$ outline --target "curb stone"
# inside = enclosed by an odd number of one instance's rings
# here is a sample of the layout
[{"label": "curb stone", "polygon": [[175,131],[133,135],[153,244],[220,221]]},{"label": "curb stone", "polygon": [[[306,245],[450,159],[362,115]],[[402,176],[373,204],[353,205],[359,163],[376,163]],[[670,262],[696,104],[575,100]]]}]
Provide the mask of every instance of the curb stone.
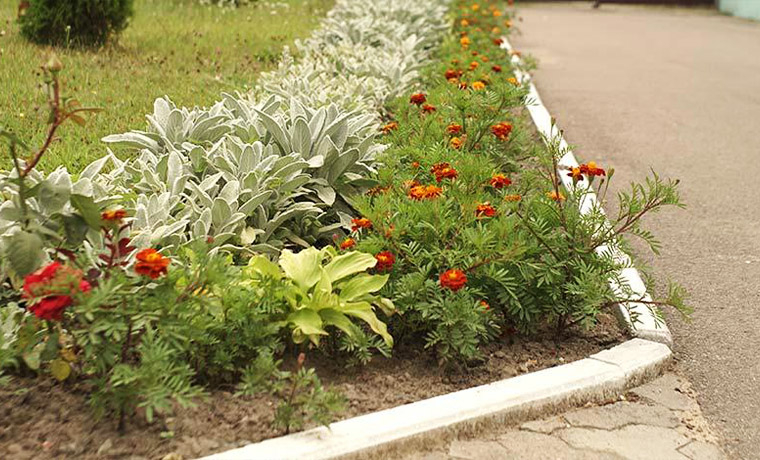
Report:
[{"label": "curb stone", "polygon": [[[607,402],[628,389],[646,382],[661,373],[672,356],[672,336],[658,312],[639,302],[625,302],[618,305],[618,316],[635,338],[575,362],[340,421],[329,425],[263,441],[202,458],[209,460],[292,459],[380,459],[405,450],[422,448],[464,434],[472,435],[506,423],[526,421],[549,412],[558,412],[581,404]],[[521,83],[530,85],[529,99],[535,102],[527,107],[538,131],[549,139],[558,138],[561,147],[566,153],[560,161],[562,167],[574,167],[578,164],[564,137],[541,100],[528,74],[520,70],[522,62],[518,55],[512,53],[512,62],[516,65],[515,76]],[[621,277],[643,301],[651,300],[638,272],[633,268],[622,269]],[[589,190],[581,204],[581,212],[590,212],[597,204],[593,190]],[[603,247],[599,252],[610,251],[628,266],[632,265],[628,256],[617,248]],[[502,47],[511,53],[513,49],[505,36]],[[569,178],[560,175],[568,188],[574,187]],[[619,292],[619,286],[612,284],[613,289]]]}]

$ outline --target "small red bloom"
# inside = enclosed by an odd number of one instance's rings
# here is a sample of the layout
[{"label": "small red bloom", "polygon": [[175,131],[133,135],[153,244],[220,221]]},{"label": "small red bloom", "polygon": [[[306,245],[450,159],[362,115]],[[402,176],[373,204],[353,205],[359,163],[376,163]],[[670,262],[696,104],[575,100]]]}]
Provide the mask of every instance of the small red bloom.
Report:
[{"label": "small red bloom", "polygon": [[382,251],[375,256],[377,263],[375,267],[378,271],[387,271],[391,270],[396,260],[395,255],[389,251]]},{"label": "small red bloom", "polygon": [[494,45],[499,46],[501,46],[503,42],[503,39],[501,38],[497,38],[493,40]]},{"label": "small red bloom", "polygon": [[153,248],[147,248],[140,251],[136,254],[137,263],[135,265],[135,270],[139,275],[148,276],[152,279],[157,279],[158,277],[167,273],[167,269],[172,260],[169,259],[161,254]]},{"label": "small red bloom", "polygon": [[122,220],[127,217],[127,212],[123,209],[116,209],[112,210],[108,210],[104,211],[101,215],[101,219],[105,221],[109,221],[118,222]]},{"label": "small red bloom", "polygon": [[357,231],[360,229],[368,229],[372,228],[372,223],[369,219],[365,218],[355,218],[351,220],[352,224],[352,231]]},{"label": "small red bloom", "polygon": [[482,300],[481,299],[480,304],[483,308],[485,312],[486,311],[490,310],[491,307],[490,306],[486,300]]},{"label": "small red bloom", "polygon": [[597,167],[595,162],[592,161],[587,164],[580,165],[580,171],[584,174],[591,176],[605,176],[606,172],[603,168]]},{"label": "small red bloom", "polygon": [[500,189],[509,186],[513,182],[505,175],[500,173],[492,176],[490,181],[490,185],[495,188]]},{"label": "small red bloom", "polygon": [[415,93],[410,96],[410,103],[414,104],[419,106],[425,103],[427,99],[426,98],[425,94],[421,93]]},{"label": "small red bloom", "polygon": [[454,135],[460,134],[462,131],[462,125],[454,123],[450,123],[446,128],[446,130],[447,134]]},{"label": "small red bloom", "polygon": [[476,61],[472,61],[469,65],[469,68],[470,70],[474,70],[478,68],[480,64]]},{"label": "small red bloom", "polygon": [[422,107],[422,111],[427,114],[428,114],[432,113],[436,111],[436,107],[432,105],[428,104],[424,104]]},{"label": "small red bloom", "polygon": [[500,140],[504,141],[508,140],[510,134],[512,130],[512,125],[506,122],[501,122],[491,126],[491,133],[495,136]]},{"label": "small red bloom", "polygon": [[346,238],[341,242],[340,247],[341,250],[346,250],[351,248],[355,246],[356,244],[355,240],[352,238]]},{"label": "small red bloom", "polygon": [[464,287],[467,282],[467,276],[463,271],[455,269],[450,269],[440,275],[439,280],[441,288],[447,288],[453,291],[456,291]]},{"label": "small red bloom", "polygon": [[475,216],[480,218],[484,217],[488,217],[488,218],[496,216],[496,209],[488,202],[484,202],[486,203],[479,204],[476,209]]},{"label": "small red bloom", "polygon": [[27,299],[37,299],[28,305],[27,309],[40,319],[57,321],[61,320],[63,311],[73,304],[73,295],[90,291],[91,285],[84,279],[81,271],[62,264],[56,261],[25,277],[22,296]]},{"label": "small red bloom", "polygon": [[461,71],[453,69],[447,69],[445,72],[444,77],[445,75],[446,80],[450,80],[454,78],[458,78],[462,73]]},{"label": "small red bloom", "polygon": [[499,65],[493,65],[491,69],[492,69],[492,71],[496,73],[500,73],[502,71],[502,67]]},{"label": "small red bloom", "polygon": [[420,163],[417,161],[413,161],[411,165],[413,169],[417,169],[420,168]]},{"label": "small red bloom", "polygon": [[445,167],[435,172],[436,181],[439,183],[446,179],[456,179],[458,176],[458,172],[453,168],[449,167]]}]

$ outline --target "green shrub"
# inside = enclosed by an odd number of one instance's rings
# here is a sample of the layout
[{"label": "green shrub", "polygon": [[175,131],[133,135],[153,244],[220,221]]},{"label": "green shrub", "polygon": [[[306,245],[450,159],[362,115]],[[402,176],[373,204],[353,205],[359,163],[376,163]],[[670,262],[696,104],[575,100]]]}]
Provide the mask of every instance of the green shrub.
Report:
[{"label": "green shrub", "polygon": [[127,26],[129,18],[133,15],[133,0],[31,0],[29,8],[20,19],[22,34],[31,41],[43,44],[62,45],[95,46],[104,44],[114,35],[122,31]]}]

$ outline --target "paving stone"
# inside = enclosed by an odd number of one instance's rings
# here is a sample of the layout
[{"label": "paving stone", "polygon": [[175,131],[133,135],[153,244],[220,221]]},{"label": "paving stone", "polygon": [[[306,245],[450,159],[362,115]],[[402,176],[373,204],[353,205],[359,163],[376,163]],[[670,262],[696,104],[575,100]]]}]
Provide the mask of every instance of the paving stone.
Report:
[{"label": "paving stone", "polygon": [[444,452],[440,451],[436,451],[432,452],[418,452],[411,455],[407,457],[404,457],[404,460],[449,460],[451,457]]},{"label": "paving stone", "polygon": [[495,441],[461,441],[457,440],[451,443],[449,451],[449,456],[458,460],[501,460],[505,458],[506,454],[505,448],[499,443]]},{"label": "paving stone", "polygon": [[672,428],[678,427],[680,419],[670,410],[663,406],[639,403],[620,402],[599,407],[585,408],[570,412],[564,415],[565,419],[573,426],[581,426],[612,430],[631,424],[639,424]]},{"label": "paving stone", "polygon": [[698,441],[694,441],[682,447],[678,450],[692,460],[723,460],[727,458],[720,448],[714,444]]},{"label": "paving stone", "polygon": [[661,377],[647,384],[632,390],[632,392],[638,395],[649,399],[670,409],[685,411],[691,409],[696,403],[686,393],[688,386],[677,376],[673,374],[666,374]]},{"label": "paving stone", "polygon": [[574,449],[566,443],[554,436],[534,432],[513,430],[499,436],[498,440],[504,447],[501,459],[538,460],[556,459],[569,460],[624,460],[623,458],[610,452],[602,452],[578,449]]},{"label": "paving stone", "polygon": [[556,431],[554,435],[559,437],[575,448],[614,452],[629,460],[651,460],[655,458],[659,460],[685,460],[689,459],[676,450],[681,446],[687,444],[690,440],[672,429],[642,425],[630,425],[617,430],[611,431],[589,428],[568,428]]},{"label": "paving stone", "polygon": [[550,417],[552,418],[528,422],[521,425],[520,429],[540,433],[548,434],[557,429],[568,427],[568,425],[561,417]]}]

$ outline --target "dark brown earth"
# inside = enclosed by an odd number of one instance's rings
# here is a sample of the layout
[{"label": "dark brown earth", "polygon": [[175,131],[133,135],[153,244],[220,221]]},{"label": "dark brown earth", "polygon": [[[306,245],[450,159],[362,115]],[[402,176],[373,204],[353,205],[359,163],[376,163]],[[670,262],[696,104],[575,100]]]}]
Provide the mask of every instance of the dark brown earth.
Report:
[{"label": "dark brown earth", "polygon": [[[7,387],[0,387],[0,458],[7,460],[65,458],[88,459],[159,459],[172,452],[191,458],[237,447],[281,434],[271,428],[276,400],[270,396],[235,397],[232,391],[215,391],[195,409],[179,409],[173,416],[148,424],[137,417],[130,422],[124,436],[117,433],[115,421],[95,421],[86,401],[86,387],[79,385],[59,385],[49,380],[16,377]],[[625,338],[612,315],[602,315],[599,325],[593,331],[573,331],[573,335],[558,345],[547,335],[538,335],[529,339],[508,333],[500,341],[484,348],[484,362],[468,369],[448,370],[438,365],[432,354],[403,348],[395,350],[392,359],[375,358],[368,366],[348,369],[332,363],[306,361],[308,365],[315,366],[323,382],[335,387],[348,398],[348,406],[341,419],[412,402],[577,360],[621,342]]]}]

